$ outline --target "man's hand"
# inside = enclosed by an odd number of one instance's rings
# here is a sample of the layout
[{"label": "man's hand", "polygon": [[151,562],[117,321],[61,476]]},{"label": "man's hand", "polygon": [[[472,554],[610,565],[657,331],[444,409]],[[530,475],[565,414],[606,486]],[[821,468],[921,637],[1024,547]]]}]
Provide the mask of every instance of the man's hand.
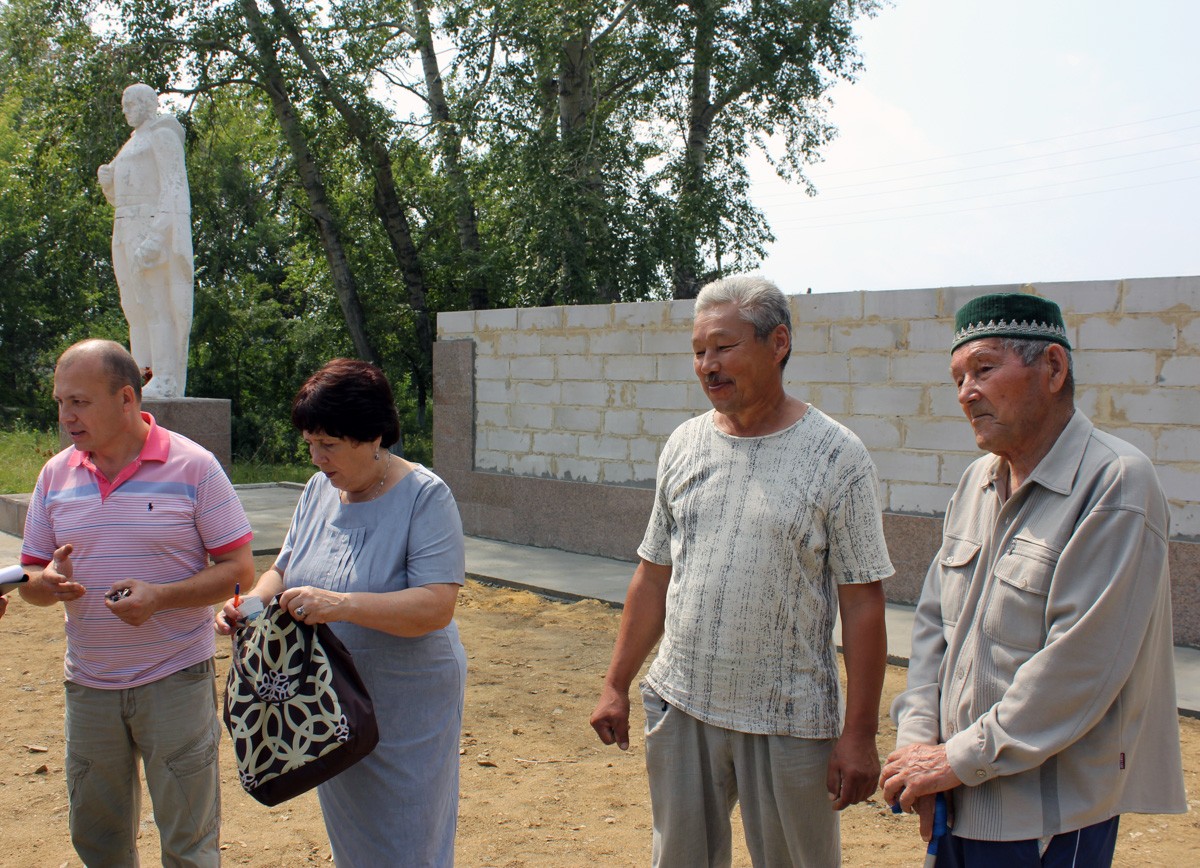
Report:
[{"label": "man's hand", "polygon": [[57,602],[65,602],[77,599],[85,594],[85,589],[82,585],[73,581],[73,567],[70,557],[74,547],[68,543],[55,550],[51,563],[44,567],[37,579],[21,589],[22,594],[31,602],[38,605],[51,605]]},{"label": "man's hand", "polygon": [[861,734],[846,732],[836,741],[827,769],[827,786],[834,810],[840,811],[849,806],[865,800],[875,792],[880,769],[880,764],[874,734]]},{"label": "man's hand", "polygon": [[[911,812],[919,798],[952,789],[963,784],[948,763],[945,745],[912,744],[892,752],[887,758],[880,780],[888,804],[899,804],[903,811]],[[920,805],[922,833],[925,837],[928,816],[929,829],[932,830],[932,799],[927,807]]]},{"label": "man's hand", "polygon": [[617,744],[622,751],[629,748],[629,720],[630,712],[629,689],[646,657],[663,633],[667,592],[672,574],[672,566],[655,564],[643,559],[636,568],[627,593],[617,640],[598,703],[591,716],[590,723],[604,744]]},{"label": "man's hand", "polygon": [[3,615],[6,610],[8,603],[8,599],[4,596],[0,596],[0,617],[3,617]]},{"label": "man's hand", "polygon": [[932,839],[934,823],[937,794],[920,796],[916,799],[915,810],[919,817],[919,830],[922,840],[928,843]]},{"label": "man's hand", "polygon": [[140,626],[159,610],[159,587],[139,580],[124,579],[115,583],[105,596],[105,604],[110,611],[120,619],[133,626]]},{"label": "man's hand", "polygon": [[597,705],[591,716],[590,722],[602,742],[606,745],[616,743],[621,750],[629,750],[629,729],[630,701],[627,693],[623,694],[606,683]]}]

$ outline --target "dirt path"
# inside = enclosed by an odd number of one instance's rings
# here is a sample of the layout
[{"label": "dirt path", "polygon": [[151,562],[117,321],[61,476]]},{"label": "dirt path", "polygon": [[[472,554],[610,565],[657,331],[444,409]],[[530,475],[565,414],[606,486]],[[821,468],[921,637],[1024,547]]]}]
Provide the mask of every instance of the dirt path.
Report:
[{"label": "dirt path", "polygon": [[[462,593],[458,620],[468,652],[470,669],[462,749],[461,810],[456,863],[465,868],[543,866],[646,866],[650,860],[650,819],[640,734],[626,754],[599,744],[587,723],[615,635],[619,614],[597,603],[560,604],[528,594],[471,583]],[[63,755],[61,672],[63,641],[60,610],[32,608],[15,598],[0,626],[5,656],[0,662],[0,694],[5,704],[0,740],[0,814],[4,831],[0,866],[78,866],[67,832]],[[329,864],[329,848],[314,793],[269,810],[241,792],[227,745],[223,745],[223,845],[227,864],[261,866]],[[1123,817],[1116,863],[1124,866],[1191,865],[1200,844],[1200,720],[1181,720],[1192,814],[1167,817]],[[877,798],[843,812],[844,863],[848,866],[911,866],[921,864],[923,852],[912,817],[894,817]],[[157,837],[147,798],[144,802],[140,850],[145,865],[158,864]],[[903,686],[904,670],[889,666],[883,707]],[[881,753],[890,749],[895,733],[886,721],[879,740]],[[734,865],[750,865],[738,832]],[[228,658],[217,660],[222,679]]]}]

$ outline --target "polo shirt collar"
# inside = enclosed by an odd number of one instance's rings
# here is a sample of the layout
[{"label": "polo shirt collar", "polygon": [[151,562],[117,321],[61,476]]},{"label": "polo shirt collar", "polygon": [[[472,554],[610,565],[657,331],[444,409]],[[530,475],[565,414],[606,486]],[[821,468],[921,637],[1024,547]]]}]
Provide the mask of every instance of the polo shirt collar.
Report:
[{"label": "polo shirt collar", "polygon": [[150,413],[142,411],[141,415],[143,420],[149,424],[150,428],[147,438],[139,457],[141,461],[151,461],[164,462],[168,459],[170,443],[169,432],[159,427],[155,419]]},{"label": "polo shirt collar", "polygon": [[102,497],[106,497],[110,492],[134,474],[145,461],[164,463],[168,459],[170,442],[169,432],[159,427],[151,413],[140,411],[141,418],[150,426],[147,437],[137,457],[119,473],[115,480],[105,482],[105,478],[96,467],[91,458],[91,453],[74,449],[68,457],[68,467],[83,467],[92,473],[100,484]]},{"label": "polo shirt collar", "polygon": [[[141,418],[150,425],[150,430],[135,463],[147,461],[165,462],[168,458],[170,438],[168,432],[158,426],[152,414],[144,411],[140,411]],[[68,458],[68,467],[89,466],[94,467],[90,458],[90,452],[73,449]]]}]

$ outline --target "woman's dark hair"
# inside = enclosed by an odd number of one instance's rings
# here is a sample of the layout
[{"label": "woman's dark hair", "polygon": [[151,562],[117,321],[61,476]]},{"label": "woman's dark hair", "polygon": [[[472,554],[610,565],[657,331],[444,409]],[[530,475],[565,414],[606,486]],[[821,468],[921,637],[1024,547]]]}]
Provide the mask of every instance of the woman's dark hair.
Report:
[{"label": "woman's dark hair", "polygon": [[400,433],[398,417],[391,388],[383,372],[375,366],[359,360],[340,358],[330,361],[310,377],[299,390],[292,404],[291,422],[301,432],[321,432],[332,437],[344,437],[360,442],[366,442],[380,436],[382,448],[389,448],[399,440]]}]

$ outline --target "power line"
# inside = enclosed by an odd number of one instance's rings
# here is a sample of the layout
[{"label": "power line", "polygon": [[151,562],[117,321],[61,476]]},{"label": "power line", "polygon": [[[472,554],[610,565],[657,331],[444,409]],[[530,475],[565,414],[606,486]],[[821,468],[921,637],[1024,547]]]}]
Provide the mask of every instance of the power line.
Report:
[{"label": "power line", "polygon": [[[1200,128],[1199,124],[1173,130],[1105,143],[1090,145],[1051,154],[1035,155],[959,168],[943,170],[822,188],[825,191],[894,183],[922,178],[970,171],[1015,163],[1048,159],[1063,154],[1096,148]],[[1014,172],[1009,174],[1027,174],[1039,171],[1048,171],[1058,168],[1068,168],[1100,162],[1129,158],[1170,150],[1200,145],[1200,142],[1186,142],[1180,144],[1083,161]],[[923,187],[915,187],[844,196],[825,198],[825,201],[837,201],[869,195],[881,195],[913,189],[923,189]],[[926,186],[945,186],[957,183],[969,183],[976,180],[987,180],[1004,176],[988,176],[983,178],[969,178]],[[766,199],[782,197],[790,194],[780,193],[759,197]]]},{"label": "power line", "polygon": [[[1070,169],[1105,162],[1134,158],[1185,148],[1200,147],[1200,142],[1189,142],[1140,152],[1104,157],[1057,166],[1050,166],[1020,170],[1001,174],[927,184],[916,186],[830,197],[822,196],[813,201],[820,203],[838,202],[861,198],[884,196],[900,193],[920,191],[942,187],[961,185],[993,180],[1001,180],[1019,176],[1065,169]],[[1128,171],[1140,171],[1163,166],[1152,166]],[[1175,162],[1163,165],[1176,165]]]},{"label": "power line", "polygon": [[1029,140],[1008,145],[995,146],[956,154],[925,158],[875,166],[841,170],[827,173],[826,177],[830,177],[858,172],[876,171],[881,169],[901,167],[942,160],[956,159],[964,157],[1055,141],[1103,132],[1196,114],[1200,113],[1200,108],[1159,116],[1143,120],[1096,128],[1073,133],[1039,139]]},{"label": "power line", "polygon": [[[803,231],[848,226],[864,225],[930,217],[943,216],[1001,208],[1016,207],[1102,194],[1144,189],[1149,187],[1191,181],[1200,179],[1200,174],[1179,178],[1167,179],[1140,184],[1094,191],[1087,191],[1008,203],[997,203],[969,208],[955,209],[937,212],[906,214],[862,220],[835,222],[822,222],[815,225],[801,226],[795,225],[795,220],[791,221],[784,220],[772,224],[774,229],[789,228]],[[802,220],[811,220],[817,218],[796,218]]]},{"label": "power line", "polygon": [[884,179],[840,185],[824,188],[828,190],[839,190],[949,174],[1037,160],[1042,160],[1061,155],[1107,147],[1200,128],[1200,124],[1177,129],[1077,147],[1063,150],[1050,154],[1034,155],[958,168],[938,170],[930,172]]},{"label": "power line", "polygon": [[[955,197],[947,199],[902,204],[829,215],[835,219],[852,216],[898,210],[903,208],[947,204],[992,196],[1035,191],[1057,186],[1062,186],[1099,180],[1162,168],[1167,168],[1197,162],[1200,158],[1192,158],[1152,167],[1145,167],[1083,178],[1052,182],[1021,188]],[[797,218],[797,219],[812,220],[824,219],[818,216]]]}]

